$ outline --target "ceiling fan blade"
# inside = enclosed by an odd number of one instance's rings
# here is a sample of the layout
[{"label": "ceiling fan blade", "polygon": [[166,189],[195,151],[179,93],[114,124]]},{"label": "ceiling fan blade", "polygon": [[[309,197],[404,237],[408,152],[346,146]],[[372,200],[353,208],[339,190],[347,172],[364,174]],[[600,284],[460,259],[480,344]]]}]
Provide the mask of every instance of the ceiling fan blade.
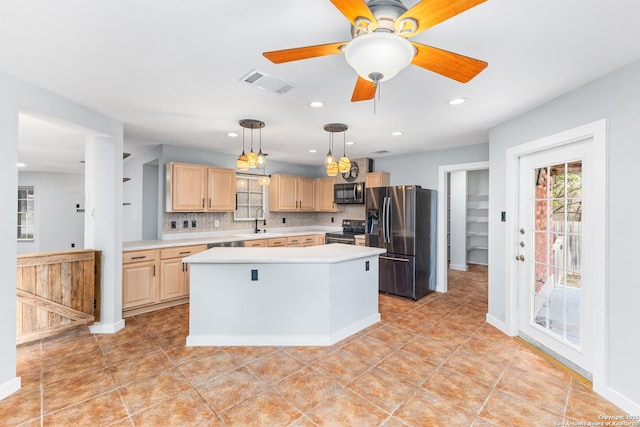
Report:
[{"label": "ceiling fan blade", "polygon": [[363,78],[359,76],[355,86],[351,101],[354,102],[373,99],[375,95],[376,89],[374,83]]},{"label": "ceiling fan blade", "polygon": [[339,43],[334,43],[296,48],[280,50],[276,51],[264,52],[263,55],[272,62],[277,64],[323,56],[344,53],[339,49],[349,42],[337,42]]},{"label": "ceiling fan blade", "polygon": [[412,41],[412,45],[418,50],[412,61],[413,64],[437,73],[460,82],[464,83],[468,82],[488,66],[487,62],[479,60],[436,48],[418,43]]},{"label": "ceiling fan blade", "polygon": [[[482,3],[487,0],[422,0],[398,18],[395,20],[395,29],[404,37],[411,37],[450,18]],[[417,26],[403,32],[404,19],[412,19],[417,21]]]},{"label": "ceiling fan blade", "polygon": [[[367,5],[365,0],[330,0],[335,7],[356,27],[372,32],[377,28],[377,21]],[[363,22],[359,21],[359,18],[365,18],[368,22]]]}]

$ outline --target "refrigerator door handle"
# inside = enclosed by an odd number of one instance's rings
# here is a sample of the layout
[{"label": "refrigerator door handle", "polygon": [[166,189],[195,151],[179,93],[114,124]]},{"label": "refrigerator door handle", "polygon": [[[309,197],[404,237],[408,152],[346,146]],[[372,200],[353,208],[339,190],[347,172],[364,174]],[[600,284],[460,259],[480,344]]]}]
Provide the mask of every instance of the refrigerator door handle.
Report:
[{"label": "refrigerator door handle", "polygon": [[390,243],[390,225],[391,227],[390,220],[390,207],[391,199],[390,197],[386,197],[386,220],[385,218],[386,224],[386,243]]},{"label": "refrigerator door handle", "polygon": [[384,197],[382,201],[382,215],[381,220],[382,226],[383,242],[386,243],[386,197]]},{"label": "refrigerator door handle", "polygon": [[398,258],[386,256],[380,255],[380,258],[383,259],[394,261],[409,262],[409,260],[408,259]]}]

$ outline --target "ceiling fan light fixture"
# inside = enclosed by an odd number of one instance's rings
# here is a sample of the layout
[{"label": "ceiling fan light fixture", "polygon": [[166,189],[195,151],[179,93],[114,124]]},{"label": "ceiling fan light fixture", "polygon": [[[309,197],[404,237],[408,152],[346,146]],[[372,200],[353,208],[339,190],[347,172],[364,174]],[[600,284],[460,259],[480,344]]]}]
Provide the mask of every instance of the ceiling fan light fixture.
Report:
[{"label": "ceiling fan light fixture", "polygon": [[407,67],[411,62],[416,52],[414,47],[409,41],[402,37],[392,33],[380,32],[373,32],[375,33],[364,34],[353,39],[347,46],[345,50],[345,57],[348,64],[355,69],[359,76],[365,79],[376,83],[388,80],[392,78],[400,71]]}]

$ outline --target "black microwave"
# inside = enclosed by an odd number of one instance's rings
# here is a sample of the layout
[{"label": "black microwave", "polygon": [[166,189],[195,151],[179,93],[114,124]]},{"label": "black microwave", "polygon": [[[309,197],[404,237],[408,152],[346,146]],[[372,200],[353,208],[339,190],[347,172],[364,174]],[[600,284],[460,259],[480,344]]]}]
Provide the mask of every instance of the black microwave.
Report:
[{"label": "black microwave", "polygon": [[334,200],[336,204],[364,204],[364,182],[359,182],[357,183],[352,183],[334,184]]}]

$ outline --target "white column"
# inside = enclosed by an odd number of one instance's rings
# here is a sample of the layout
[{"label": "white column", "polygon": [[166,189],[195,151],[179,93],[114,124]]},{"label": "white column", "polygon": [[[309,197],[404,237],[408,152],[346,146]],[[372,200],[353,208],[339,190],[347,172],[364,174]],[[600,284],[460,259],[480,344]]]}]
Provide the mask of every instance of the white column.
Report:
[{"label": "white column", "polygon": [[122,316],[122,157],[122,135],[107,138],[87,136],[85,148],[85,247],[102,251],[101,314],[101,320],[90,327],[93,333],[113,333],[124,327]]},{"label": "white column", "polygon": [[0,276],[2,280],[0,287],[0,339],[0,400],[19,389],[21,385],[20,378],[16,376],[16,268],[17,246],[17,196],[18,176],[16,164],[18,160],[18,111],[17,104],[4,92],[0,99],[0,149],[2,153],[0,157],[0,194],[5,202],[5,208],[0,210]]},{"label": "white column", "polygon": [[466,236],[467,228],[467,206],[466,202],[467,196],[467,171],[455,171],[451,172],[450,181],[450,261],[449,268],[455,270],[468,271],[467,260]]}]

